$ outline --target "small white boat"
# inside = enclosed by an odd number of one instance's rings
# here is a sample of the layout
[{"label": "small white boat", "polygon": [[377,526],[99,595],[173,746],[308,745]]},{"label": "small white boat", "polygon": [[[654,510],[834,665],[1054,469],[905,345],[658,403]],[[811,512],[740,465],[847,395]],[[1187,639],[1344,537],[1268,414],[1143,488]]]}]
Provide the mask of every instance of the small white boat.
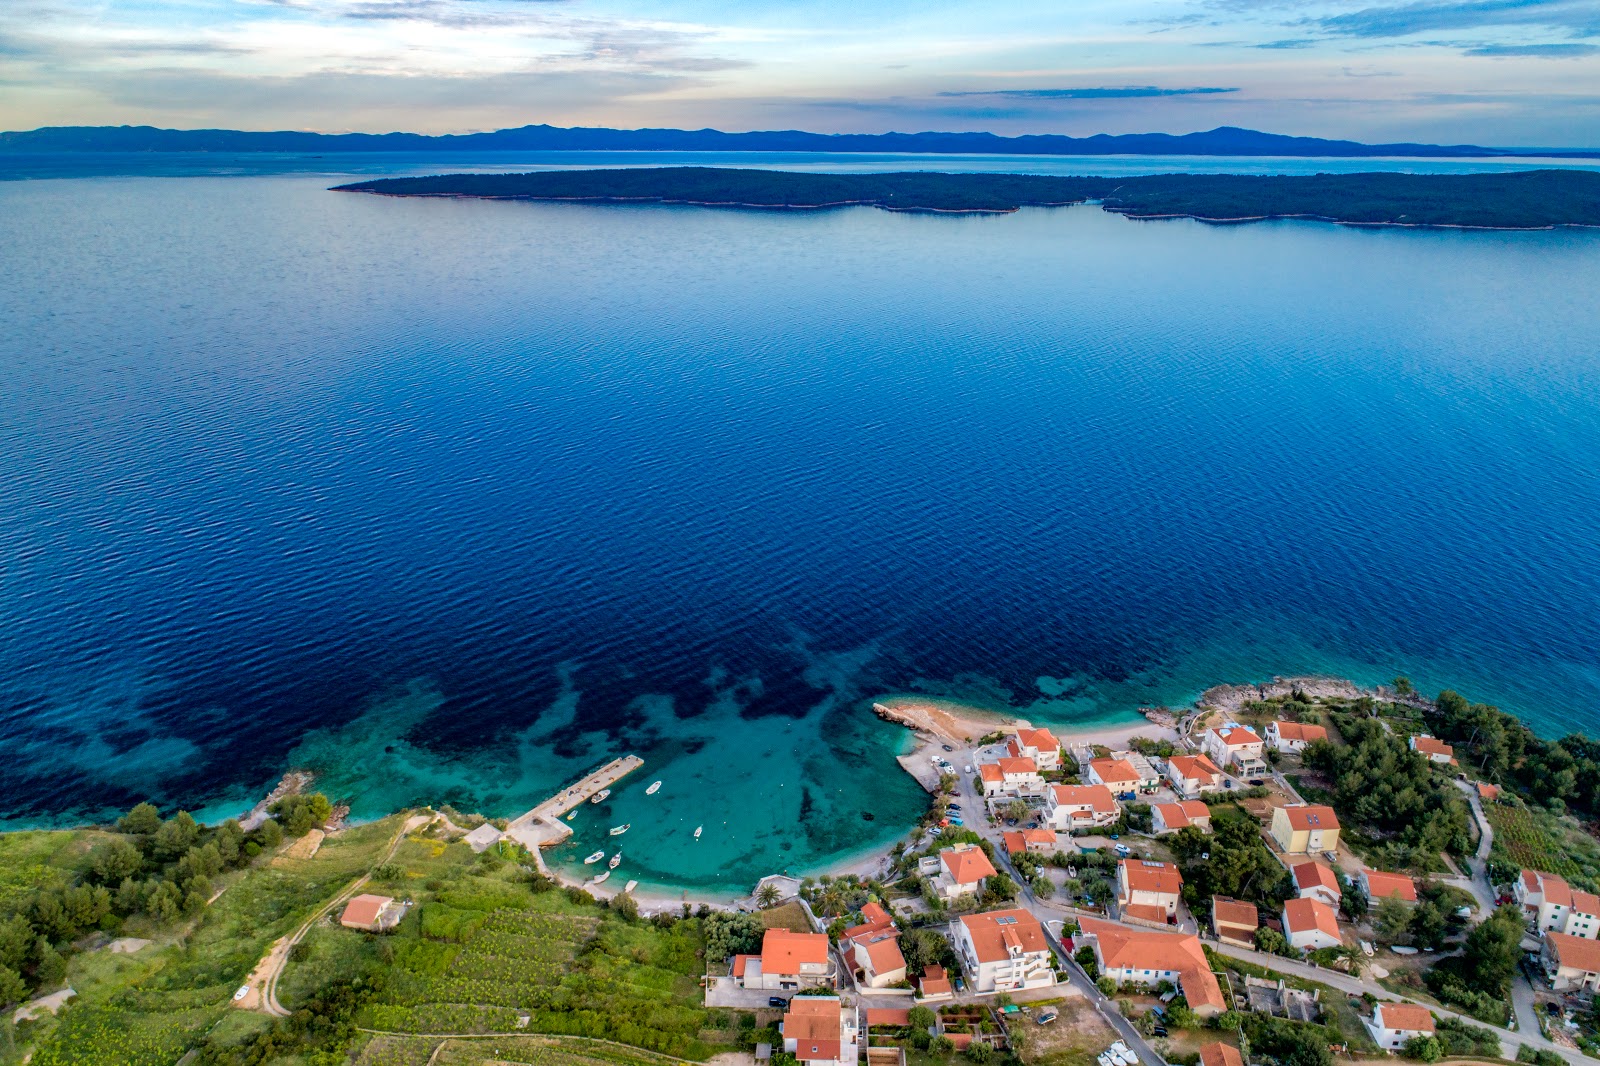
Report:
[{"label": "small white boat", "polygon": [[1134,1066],[1139,1061],[1137,1057],[1120,1039],[1108,1048],[1108,1053],[1125,1066]]},{"label": "small white boat", "polygon": [[625,833],[631,827],[631,823],[627,823],[619,826],[613,827],[609,830],[609,835],[614,836],[619,836]]},{"label": "small white boat", "polygon": [[638,883],[637,880],[629,880],[624,887],[624,893],[631,893],[636,887]]},{"label": "small white boat", "polygon": [[1120,1066],[1120,1063],[1112,1059],[1108,1052],[1103,1052],[1098,1056],[1097,1061],[1100,1066]]},{"label": "small white boat", "polygon": [[695,839],[699,839],[701,837],[703,830],[703,826],[698,826],[694,831],[693,835]]},{"label": "small white boat", "polygon": [[663,782],[660,780],[656,780],[646,789],[645,794],[648,795],[654,795],[661,787]]},{"label": "small white boat", "polygon": [[594,853],[584,859],[584,864],[592,864],[597,862],[605,857],[605,853],[601,850]]},{"label": "small white boat", "polygon": [[576,810],[567,815],[567,820],[570,821],[574,820],[576,817]]},{"label": "small white boat", "polygon": [[614,869],[618,867],[622,860],[622,854],[620,851],[609,860],[608,866],[610,869]]},{"label": "small white boat", "polygon": [[611,792],[610,788],[603,788],[590,798],[590,802],[594,804],[598,804],[604,801],[610,796]]},{"label": "small white boat", "polygon": [[605,870],[590,880],[589,884],[597,885],[606,881],[611,875],[611,870]]}]

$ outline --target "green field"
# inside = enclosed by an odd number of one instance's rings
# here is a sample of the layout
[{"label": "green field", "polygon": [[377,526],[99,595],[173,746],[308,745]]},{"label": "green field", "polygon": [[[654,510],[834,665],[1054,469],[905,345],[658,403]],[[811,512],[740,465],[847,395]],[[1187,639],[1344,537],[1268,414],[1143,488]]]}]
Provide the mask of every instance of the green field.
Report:
[{"label": "green field", "polygon": [[442,1040],[433,1038],[385,1036],[374,1037],[355,1061],[355,1066],[425,1066],[441,1043],[445,1045],[432,1060],[435,1066],[480,1066],[492,1062],[505,1062],[538,1066],[669,1066],[682,1061],[667,1056],[601,1042],[568,1037],[526,1036],[501,1036],[485,1039],[462,1039]]},{"label": "green field", "polygon": [[1589,890],[1600,888],[1600,845],[1569,817],[1562,817],[1537,808],[1503,803],[1488,803],[1483,806],[1495,834],[1492,857],[1519,867],[1557,874],[1576,886]]}]

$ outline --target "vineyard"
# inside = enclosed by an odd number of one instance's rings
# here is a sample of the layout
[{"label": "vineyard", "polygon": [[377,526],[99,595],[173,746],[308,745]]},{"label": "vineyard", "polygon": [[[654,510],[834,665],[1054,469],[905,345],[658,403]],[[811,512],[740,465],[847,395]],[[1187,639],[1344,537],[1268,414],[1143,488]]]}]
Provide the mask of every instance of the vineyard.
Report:
[{"label": "vineyard", "polygon": [[511,1036],[475,1040],[459,1039],[442,1041],[434,1038],[379,1036],[372,1041],[356,1061],[356,1066],[427,1066],[438,1044],[446,1045],[433,1060],[436,1066],[481,1066],[489,1062],[518,1064],[522,1066],[672,1066],[680,1061],[664,1056],[596,1041],[557,1037]]},{"label": "vineyard", "polygon": [[1600,846],[1591,837],[1551,813],[1522,806],[1493,803],[1484,806],[1495,835],[1492,856],[1521,868],[1538,870],[1559,875],[1576,886],[1592,890],[1600,886]]}]

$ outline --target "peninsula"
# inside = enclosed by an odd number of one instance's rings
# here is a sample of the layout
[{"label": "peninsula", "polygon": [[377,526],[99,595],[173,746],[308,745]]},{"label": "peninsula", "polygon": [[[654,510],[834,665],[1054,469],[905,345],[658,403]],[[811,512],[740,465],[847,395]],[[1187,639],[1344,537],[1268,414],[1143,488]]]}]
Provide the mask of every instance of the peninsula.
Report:
[{"label": "peninsula", "polygon": [[1130,177],[934,173],[826,174],[732,168],[666,167],[499,174],[467,173],[369,180],[340,186],[336,190],[389,195],[612,203],[661,203],[761,209],[813,209],[867,205],[895,211],[1005,213],[1027,206],[1056,206],[1096,201],[1106,210],[1141,219],[1183,217],[1223,223],[1300,217],[1347,224],[1526,229],[1600,225],[1600,172],[1554,169],[1466,175],[1376,173],[1275,176],[1170,174]]}]

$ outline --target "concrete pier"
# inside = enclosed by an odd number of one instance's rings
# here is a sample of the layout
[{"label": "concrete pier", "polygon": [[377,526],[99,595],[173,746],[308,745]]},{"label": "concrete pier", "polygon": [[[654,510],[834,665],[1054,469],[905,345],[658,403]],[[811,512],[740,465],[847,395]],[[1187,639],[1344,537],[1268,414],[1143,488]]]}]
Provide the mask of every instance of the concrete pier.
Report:
[{"label": "concrete pier", "polygon": [[603,789],[608,788],[643,765],[643,759],[633,755],[627,755],[608,763],[511,822],[505,834],[537,854],[539,848],[556,846],[572,835],[572,830],[563,819],[564,815],[588,800]]}]

